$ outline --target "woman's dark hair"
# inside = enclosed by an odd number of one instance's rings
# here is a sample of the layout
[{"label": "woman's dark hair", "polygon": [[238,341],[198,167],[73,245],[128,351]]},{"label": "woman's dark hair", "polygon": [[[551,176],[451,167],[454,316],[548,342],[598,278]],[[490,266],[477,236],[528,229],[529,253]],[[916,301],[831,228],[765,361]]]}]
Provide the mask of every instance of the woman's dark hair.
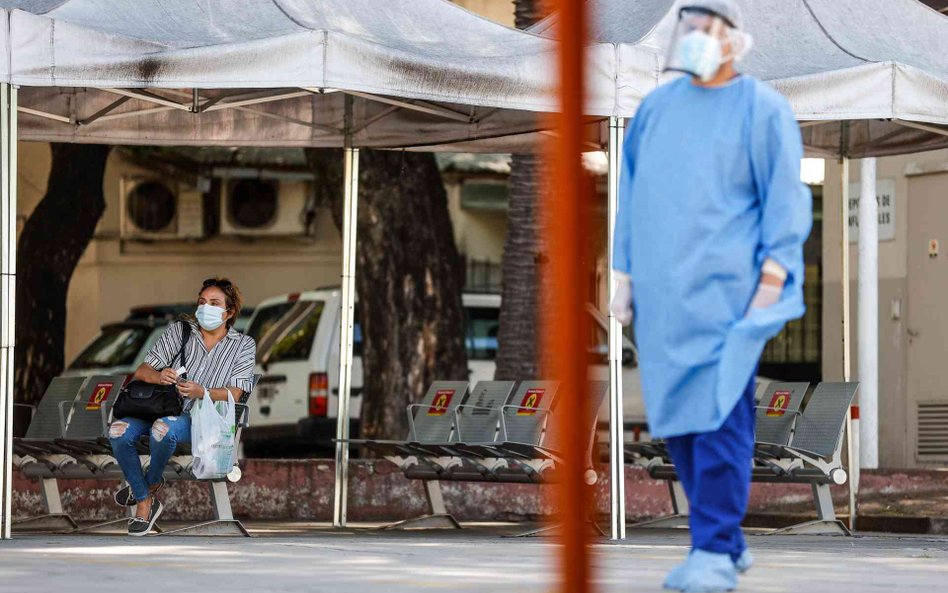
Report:
[{"label": "woman's dark hair", "polygon": [[226,309],[234,314],[226,321],[227,329],[231,328],[240,314],[243,303],[242,297],[239,289],[236,284],[225,278],[214,277],[205,280],[198,294],[199,299],[203,291],[210,287],[218,287],[225,295],[225,299]]}]

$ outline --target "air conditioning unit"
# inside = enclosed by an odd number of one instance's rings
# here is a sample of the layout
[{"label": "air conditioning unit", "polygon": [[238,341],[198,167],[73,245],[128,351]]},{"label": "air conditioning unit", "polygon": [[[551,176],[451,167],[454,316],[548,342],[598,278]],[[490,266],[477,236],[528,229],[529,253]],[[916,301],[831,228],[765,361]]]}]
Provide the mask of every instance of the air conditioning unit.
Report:
[{"label": "air conditioning unit", "polygon": [[220,235],[254,236],[302,236],[306,234],[305,218],[304,214],[309,198],[309,184],[302,179],[284,178],[277,178],[262,175],[254,177],[224,177],[221,184],[222,190],[220,220]]},{"label": "air conditioning unit", "polygon": [[195,188],[189,187],[176,181],[158,177],[136,176],[123,176],[120,180],[121,214],[120,225],[121,237],[125,239],[164,240],[182,240],[203,238],[204,232],[203,194]]}]

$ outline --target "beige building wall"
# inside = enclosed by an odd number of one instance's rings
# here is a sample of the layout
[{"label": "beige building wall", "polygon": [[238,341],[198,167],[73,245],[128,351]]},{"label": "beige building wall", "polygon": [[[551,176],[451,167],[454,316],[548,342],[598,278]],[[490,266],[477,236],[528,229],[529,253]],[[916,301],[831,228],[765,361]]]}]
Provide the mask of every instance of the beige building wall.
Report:
[{"label": "beige building wall", "polygon": [[[909,175],[916,170],[948,165],[948,151],[934,151],[915,155],[881,158],[877,161],[877,179],[894,179],[896,196],[895,213],[895,240],[879,243],[879,398],[880,464],[884,467],[911,467],[917,465],[914,452],[914,441],[909,436],[914,408],[907,393],[907,339],[908,244],[921,238],[909,228],[909,213],[912,197],[909,193]],[[823,379],[827,381],[841,381],[843,364],[842,350],[841,217],[841,166],[835,161],[827,160],[824,191],[823,312]],[[852,377],[858,381],[858,310],[857,289],[858,247],[854,244],[849,247],[850,261]],[[860,161],[854,159],[850,164],[851,182],[859,182]],[[930,214],[945,217],[945,209]],[[944,190],[948,193],[948,176]]]},{"label": "beige building wall", "polygon": [[[197,241],[133,241],[120,239],[120,190],[123,177],[147,175],[149,171],[131,164],[114,150],[107,161],[104,183],[106,208],[93,240],[75,270],[68,294],[65,349],[67,364],[96,335],[102,325],[124,319],[132,307],[153,304],[186,302],[196,298],[196,291],[205,278],[216,275],[229,277],[238,284],[248,305],[254,306],[267,297],[324,286],[338,285],[341,263],[341,240],[326,209],[319,211],[314,239],[290,238],[265,238],[253,239],[219,236]],[[459,249],[470,257],[500,264],[506,232],[506,212],[466,210],[460,206],[460,182],[446,183],[451,216]],[[18,205],[19,229],[45,193],[51,160],[48,144],[25,142],[19,144]]]},{"label": "beige building wall", "polygon": [[472,210],[465,208],[461,205],[461,183],[456,181],[445,181],[450,215],[454,225],[455,240],[460,252],[470,258],[500,264],[507,230],[507,211],[494,211]]},{"label": "beige building wall", "polygon": [[[342,243],[327,211],[320,211],[314,240],[273,238],[251,240],[220,236],[198,241],[121,241],[119,234],[120,179],[124,176],[149,172],[131,165],[113,151],[107,163],[104,184],[106,209],[92,242],[80,261],[71,282],[67,305],[65,360],[70,361],[86,343],[92,339],[103,324],[125,319],[131,307],[150,304],[186,302],[195,298],[202,279],[216,275],[231,277],[241,289],[247,304],[253,305],[270,296],[339,283]],[[18,215],[22,225],[44,194],[50,165],[49,145],[42,143],[20,143],[18,186]]]},{"label": "beige building wall", "polygon": [[513,0],[454,0],[454,2],[470,11],[483,16],[500,23],[512,27],[514,23],[514,4]]}]

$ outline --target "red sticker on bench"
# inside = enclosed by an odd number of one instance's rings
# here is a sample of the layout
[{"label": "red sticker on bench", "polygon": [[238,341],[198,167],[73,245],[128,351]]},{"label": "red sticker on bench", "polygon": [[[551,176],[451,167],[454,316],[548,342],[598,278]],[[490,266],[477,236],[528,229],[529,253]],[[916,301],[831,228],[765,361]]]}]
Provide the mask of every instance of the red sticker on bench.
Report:
[{"label": "red sticker on bench", "polygon": [[88,411],[93,411],[100,410],[102,403],[106,401],[114,385],[112,382],[97,383],[88,401],[85,409]]},{"label": "red sticker on bench", "polygon": [[545,393],[545,389],[539,388],[534,388],[526,391],[521,402],[520,407],[517,412],[518,415],[534,415]]},{"label": "red sticker on bench", "polygon": [[427,413],[430,416],[440,416],[445,414],[454,395],[455,391],[453,390],[438,390],[435,395],[433,402]]},{"label": "red sticker on bench", "polygon": [[771,417],[779,417],[785,415],[791,399],[791,391],[776,391],[772,397],[770,404],[767,409],[766,416]]}]

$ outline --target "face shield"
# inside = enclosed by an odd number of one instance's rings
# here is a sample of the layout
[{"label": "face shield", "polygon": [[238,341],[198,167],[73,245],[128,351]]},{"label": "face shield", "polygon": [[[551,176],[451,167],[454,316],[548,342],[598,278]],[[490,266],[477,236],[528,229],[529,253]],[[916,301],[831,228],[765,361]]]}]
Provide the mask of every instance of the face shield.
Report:
[{"label": "face shield", "polygon": [[667,59],[665,70],[678,71],[698,78],[705,82],[712,79],[717,73],[722,65],[732,60],[739,61],[750,49],[752,41],[749,35],[732,27],[724,18],[712,12],[703,9],[685,8],[680,11],[680,18],[673,36]]}]

